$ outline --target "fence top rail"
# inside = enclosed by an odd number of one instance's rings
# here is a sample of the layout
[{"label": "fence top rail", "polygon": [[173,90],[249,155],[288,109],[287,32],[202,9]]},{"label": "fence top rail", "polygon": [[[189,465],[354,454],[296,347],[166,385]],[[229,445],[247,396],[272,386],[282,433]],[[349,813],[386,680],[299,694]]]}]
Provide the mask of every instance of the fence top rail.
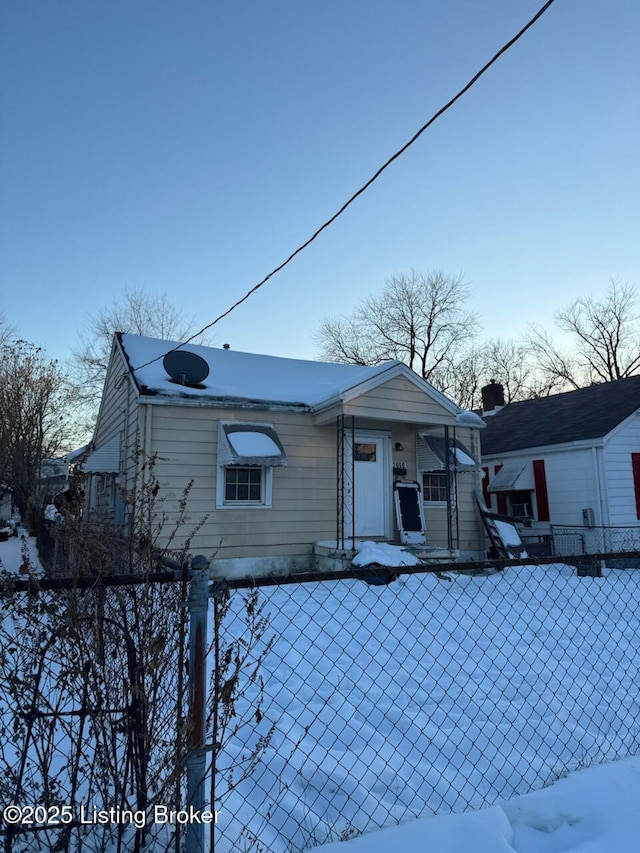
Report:
[{"label": "fence top rail", "polygon": [[550,524],[551,531],[562,530],[581,531],[608,530],[629,531],[633,531],[640,534],[640,525],[635,525],[631,524],[625,525],[593,525],[589,526],[576,524],[577,525],[565,524]]},{"label": "fence top rail", "polygon": [[320,572],[307,572],[285,575],[276,575],[252,578],[214,579],[212,585],[213,590],[237,589],[349,579],[357,579],[366,581],[373,585],[384,585],[403,575],[424,574],[440,574],[446,572],[472,572],[499,571],[509,567],[526,566],[539,566],[559,564],[574,565],[592,561],[614,559],[637,559],[640,569],[640,550],[620,551],[583,554],[558,555],[475,561],[424,564],[412,566],[387,567],[376,565],[336,571]]},{"label": "fence top rail", "polygon": [[162,572],[153,572],[136,575],[108,575],[57,577],[18,577],[9,573],[0,574],[0,599],[16,592],[28,592],[32,593],[49,590],[69,590],[73,589],[84,590],[93,588],[117,586],[130,586],[179,582],[185,580],[183,571],[166,571]]},{"label": "fence top rail", "polygon": [[[364,580],[372,585],[385,585],[403,575],[424,574],[440,574],[446,572],[476,572],[499,571],[509,567],[554,565],[559,564],[575,565],[589,561],[616,559],[638,559],[640,569],[640,550],[619,551],[500,559],[423,564],[412,566],[387,567],[375,564],[351,569],[323,572],[306,572],[291,574],[227,579],[221,578],[211,578],[211,590],[238,589],[350,579]],[[142,575],[106,575],[71,577],[19,577],[9,574],[0,575],[0,599],[9,597],[12,593],[78,589],[82,590],[105,587],[186,582],[183,571],[150,572]]]}]

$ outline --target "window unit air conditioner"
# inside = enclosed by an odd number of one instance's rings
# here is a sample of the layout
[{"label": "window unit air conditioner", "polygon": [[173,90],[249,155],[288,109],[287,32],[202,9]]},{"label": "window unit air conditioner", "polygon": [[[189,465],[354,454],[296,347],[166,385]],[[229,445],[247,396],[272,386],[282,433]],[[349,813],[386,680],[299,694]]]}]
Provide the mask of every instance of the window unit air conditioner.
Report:
[{"label": "window unit air conditioner", "polygon": [[511,510],[510,514],[515,517],[529,518],[530,514],[529,505],[522,503],[515,503],[517,504],[512,504],[510,508]]}]

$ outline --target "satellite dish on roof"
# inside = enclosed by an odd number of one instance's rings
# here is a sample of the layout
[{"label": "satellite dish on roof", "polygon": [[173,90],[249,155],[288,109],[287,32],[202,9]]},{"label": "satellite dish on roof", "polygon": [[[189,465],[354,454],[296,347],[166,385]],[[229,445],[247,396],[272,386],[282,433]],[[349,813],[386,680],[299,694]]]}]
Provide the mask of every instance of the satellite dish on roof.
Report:
[{"label": "satellite dish on roof", "polygon": [[187,386],[198,386],[209,374],[209,367],[206,361],[197,354],[183,350],[172,350],[165,355],[163,359],[163,365],[165,370],[174,382]]}]

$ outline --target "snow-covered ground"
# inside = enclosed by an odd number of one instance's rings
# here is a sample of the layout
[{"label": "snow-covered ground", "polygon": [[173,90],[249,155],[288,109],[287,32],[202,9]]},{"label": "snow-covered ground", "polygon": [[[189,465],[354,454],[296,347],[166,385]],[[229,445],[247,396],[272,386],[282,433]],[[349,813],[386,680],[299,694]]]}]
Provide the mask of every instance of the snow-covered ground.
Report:
[{"label": "snow-covered ground", "polygon": [[[265,681],[260,726],[255,726],[256,690],[237,702],[235,719],[248,722],[226,746],[220,762],[240,766],[258,737],[275,724],[274,735],[250,776],[226,796],[220,783],[215,807],[221,810],[217,851],[231,853],[252,839],[274,853],[289,853],[426,816],[481,809],[550,785],[570,771],[637,754],[640,747],[640,570],[605,570],[603,578],[578,578],[572,567],[519,567],[488,575],[409,575],[386,586],[370,586],[358,579],[268,588],[259,592],[271,620],[265,637],[274,636],[274,644],[260,668]],[[515,831],[499,809],[488,809],[477,820],[501,823],[504,837],[516,831],[520,852],[539,850],[528,846],[526,821]],[[225,637],[248,637],[242,621],[241,592],[232,592],[232,610],[225,621]]]},{"label": "snow-covered ground", "polygon": [[26,529],[19,527],[17,537],[11,535],[8,540],[0,543],[0,571],[5,571],[14,574],[22,573],[21,568],[25,569],[25,555],[28,555],[30,569],[37,574],[42,574],[44,571],[39,561],[35,538],[28,535]]},{"label": "snow-covered ground", "polygon": [[640,848],[640,811],[638,807],[638,792],[640,788],[640,759],[632,758],[604,766],[577,771],[547,788],[480,811],[417,820],[360,836],[351,840],[323,845],[314,849],[314,853],[448,853],[636,853]]},{"label": "snow-covered ground", "polygon": [[[259,736],[275,723],[274,734],[249,777],[225,795],[223,779],[218,783],[216,853],[288,853],[313,847],[325,853],[534,853],[618,853],[640,850],[639,758],[616,760],[640,751],[640,570],[605,570],[603,578],[578,578],[571,567],[517,567],[492,575],[406,575],[384,587],[353,580],[274,587],[258,591],[269,617],[264,642],[275,639],[259,670],[264,678],[264,701],[258,705],[256,686],[237,701],[232,724],[247,722],[227,742],[221,759],[240,768]],[[240,591],[233,591],[231,610],[224,622],[223,639],[248,636]],[[18,572],[24,555],[20,537],[0,544],[0,558],[6,571]],[[35,544],[27,538],[25,543],[36,563]],[[263,720],[256,727],[257,707]]]}]

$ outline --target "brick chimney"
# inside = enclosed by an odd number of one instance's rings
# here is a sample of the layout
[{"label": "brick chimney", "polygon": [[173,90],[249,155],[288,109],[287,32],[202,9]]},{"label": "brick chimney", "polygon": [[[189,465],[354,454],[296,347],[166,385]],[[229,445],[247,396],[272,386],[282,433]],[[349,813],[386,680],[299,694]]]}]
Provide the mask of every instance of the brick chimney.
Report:
[{"label": "brick chimney", "polygon": [[489,384],[485,386],[481,389],[483,415],[493,414],[505,405],[504,391],[503,384],[495,382],[495,379],[491,379]]}]

